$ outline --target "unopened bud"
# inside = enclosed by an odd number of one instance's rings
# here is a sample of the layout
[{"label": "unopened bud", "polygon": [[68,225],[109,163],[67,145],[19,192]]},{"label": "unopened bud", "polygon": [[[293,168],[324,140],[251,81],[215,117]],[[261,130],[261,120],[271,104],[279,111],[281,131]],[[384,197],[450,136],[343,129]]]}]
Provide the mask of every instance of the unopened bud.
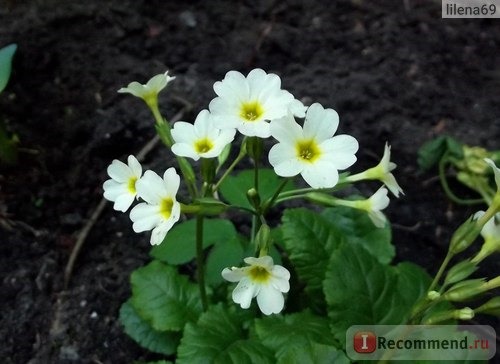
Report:
[{"label": "unopened bud", "polygon": [[460,302],[465,301],[485,291],[484,290],[485,279],[472,279],[460,282],[451,287],[448,291],[443,294],[443,299],[454,302]]},{"label": "unopened bud", "polygon": [[448,272],[445,279],[445,285],[453,284],[462,280],[470,276],[478,267],[472,262],[467,260],[459,263],[452,267]]},{"label": "unopened bud", "polygon": [[261,200],[258,191],[254,188],[252,188],[248,190],[246,194],[247,196],[247,198],[250,203],[255,209],[259,209]]},{"label": "unopened bud", "polygon": [[265,255],[267,255],[269,244],[270,243],[271,231],[268,225],[267,224],[263,224],[258,231],[255,238],[255,242],[261,253],[260,256]]},{"label": "unopened bud", "polygon": [[440,298],[441,296],[442,295],[438,292],[433,290],[434,291],[429,291],[427,295],[428,300],[433,301],[434,301]]},{"label": "unopened bud", "polygon": [[454,311],[454,318],[460,320],[471,320],[475,315],[474,310],[468,307],[467,307]]},{"label": "unopened bud", "polygon": [[474,241],[480,233],[482,227],[478,225],[476,220],[473,219],[473,216],[472,216],[467,220],[456,230],[451,239],[449,249],[451,253],[456,254],[461,252],[468,248]]},{"label": "unopened bud", "polygon": [[486,302],[486,303],[475,309],[475,312],[478,313],[488,314],[500,317],[500,297],[495,297]]}]

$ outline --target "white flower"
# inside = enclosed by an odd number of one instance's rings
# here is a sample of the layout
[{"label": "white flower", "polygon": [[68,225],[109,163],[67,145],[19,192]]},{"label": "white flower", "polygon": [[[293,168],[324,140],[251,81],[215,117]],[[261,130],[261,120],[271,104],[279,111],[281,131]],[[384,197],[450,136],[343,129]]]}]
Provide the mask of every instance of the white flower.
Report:
[{"label": "white flower", "polygon": [[136,181],[142,176],[142,168],[140,164],[134,156],[130,155],[128,158],[128,165],[118,160],[114,160],[108,167],[107,172],[111,179],[105,181],[103,185],[104,192],[104,196],[107,200],[115,202],[113,208],[118,211],[125,212],[132,204],[137,193],[136,190]]},{"label": "white flower", "polygon": [[168,70],[164,74],[160,74],[153,77],[145,84],[141,84],[135,81],[130,83],[126,88],[121,88],[117,91],[120,93],[129,93],[137,97],[142,98],[147,104],[151,101],[156,100],[158,93],[166,87],[168,83],[175,79],[175,77],[168,76]]},{"label": "white flower", "polygon": [[324,109],[318,102],[308,107],[303,129],[297,124],[291,115],[271,122],[270,126],[272,135],[279,143],[272,147],[269,154],[269,160],[275,171],[279,176],[288,177],[294,176],[300,173],[306,182],[313,188],[331,188],[337,184],[339,177],[338,171],[349,167],[357,161],[355,155],[359,146],[356,139],[348,135],[333,136],[337,129],[339,121],[338,114],[332,109]]},{"label": "white flower", "polygon": [[273,260],[270,256],[258,257],[260,258],[248,257],[243,260],[250,266],[242,268],[232,267],[231,269],[225,268],[222,272],[223,278],[231,282],[239,282],[233,291],[232,296],[233,301],[245,309],[249,308],[251,303],[252,298],[257,297],[257,302],[260,310],[266,315],[281,312],[284,306],[284,299],[283,294],[289,291],[290,287],[289,283],[290,275],[289,271],[285,268],[279,265],[274,265]]},{"label": "white flower", "polygon": [[497,186],[497,194],[499,194],[500,192],[500,170],[491,159],[488,158],[484,158],[485,162],[493,169],[495,177],[495,181]]},{"label": "white flower", "polygon": [[367,211],[370,218],[376,227],[381,228],[385,226],[387,220],[385,216],[381,211],[386,208],[389,204],[390,200],[387,195],[388,195],[388,191],[385,187],[381,187],[368,199],[365,207],[365,211]]},{"label": "white flower", "polygon": [[212,118],[208,110],[202,110],[196,118],[194,125],[183,121],[176,122],[171,132],[175,143],[172,147],[173,153],[179,156],[188,157],[197,160],[201,157],[204,158],[213,158],[219,156],[225,146],[233,140],[236,132],[235,128],[222,130],[214,127]]},{"label": "white flower", "polygon": [[215,126],[221,129],[232,128],[237,128],[239,132],[245,135],[266,138],[271,135],[268,121],[283,117],[290,113],[300,117],[304,116],[305,108],[300,101],[296,100],[290,92],[281,89],[281,81],[278,75],[267,73],[261,69],[253,69],[246,78],[238,71],[229,71],[223,80],[214,83],[214,90],[218,96],[209,103],[210,112],[214,115]]},{"label": "white flower", "polygon": [[371,168],[363,172],[353,175],[347,177],[347,181],[353,182],[363,180],[378,180],[385,184],[386,187],[397,197],[399,197],[399,194],[404,192],[398,184],[393,174],[391,173],[397,166],[396,164],[390,161],[391,153],[391,147],[386,143],[385,145],[383,157],[377,166]]},{"label": "white flower", "polygon": [[152,245],[157,245],[161,243],[170,229],[180,218],[180,204],[176,200],[176,196],[180,182],[180,178],[174,168],[168,168],[164,174],[163,179],[153,171],[148,170],[140,180],[136,183],[137,194],[146,202],[140,203],[131,210],[130,217],[133,222],[133,228],[135,232],[140,232],[152,230],[151,240],[150,241]]},{"label": "white flower", "polygon": [[[500,244],[500,224],[496,223],[497,218],[500,218],[500,214],[495,214],[497,215],[489,219],[483,226],[481,231],[481,235],[485,241],[498,241]],[[484,211],[479,211],[474,215],[474,219],[477,220],[481,218],[485,213]]]}]

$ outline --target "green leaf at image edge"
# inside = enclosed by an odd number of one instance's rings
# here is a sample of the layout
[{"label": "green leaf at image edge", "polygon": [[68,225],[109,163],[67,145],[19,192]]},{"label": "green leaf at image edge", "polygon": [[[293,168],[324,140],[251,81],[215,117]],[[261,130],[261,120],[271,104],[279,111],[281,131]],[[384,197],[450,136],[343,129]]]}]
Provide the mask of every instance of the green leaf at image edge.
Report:
[{"label": "green leaf at image edge", "polygon": [[9,80],[11,72],[12,63],[12,59],[17,48],[17,44],[12,44],[0,49],[0,94],[5,88]]},{"label": "green leaf at image edge", "polygon": [[148,322],[144,321],[137,313],[129,298],[129,300],[122,304],[119,315],[120,321],[124,327],[124,331],[136,342],[143,347],[153,352],[166,355],[171,355],[175,353],[180,340],[180,333],[165,331],[160,332],[153,329]]},{"label": "green leaf at image edge", "polygon": [[187,322],[193,322],[197,320],[202,311],[202,306],[197,285],[190,282],[186,277],[179,274],[176,269],[161,262],[157,261],[152,261],[151,263],[134,271],[131,276],[132,292],[132,305],[140,317],[151,325],[155,330],[162,331],[181,331]]}]

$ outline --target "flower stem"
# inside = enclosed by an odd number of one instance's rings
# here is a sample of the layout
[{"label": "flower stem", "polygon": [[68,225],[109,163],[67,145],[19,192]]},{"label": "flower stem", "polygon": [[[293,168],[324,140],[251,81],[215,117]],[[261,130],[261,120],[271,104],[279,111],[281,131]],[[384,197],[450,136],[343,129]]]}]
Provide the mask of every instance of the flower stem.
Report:
[{"label": "flower stem", "polygon": [[463,199],[455,195],[449,186],[446,178],[445,171],[445,165],[448,160],[445,155],[441,159],[439,163],[439,176],[441,184],[448,198],[452,201],[458,204],[467,205],[473,205],[477,204],[484,203],[484,199]]},{"label": "flower stem", "polygon": [[280,194],[283,189],[289,181],[289,178],[284,178],[271,198],[266,201],[265,202],[262,207],[262,210],[264,214],[269,208],[273,206]]},{"label": "flower stem", "polygon": [[197,215],[196,220],[196,253],[197,271],[197,275],[200,294],[203,309],[205,312],[208,308],[208,304],[205,285],[204,276],[204,267],[203,244],[203,223],[204,219],[202,215]]},{"label": "flower stem", "polygon": [[449,251],[448,252],[441,265],[437,273],[427,291],[428,292],[432,291],[435,288],[444,272],[447,266],[452,258],[454,254]]},{"label": "flower stem", "polygon": [[216,184],[213,187],[211,191],[216,192],[219,187],[224,180],[232,171],[239,162],[243,159],[246,154],[246,150],[245,146],[246,140],[245,138],[242,142],[242,145],[240,151],[238,155],[232,163],[227,169]]}]

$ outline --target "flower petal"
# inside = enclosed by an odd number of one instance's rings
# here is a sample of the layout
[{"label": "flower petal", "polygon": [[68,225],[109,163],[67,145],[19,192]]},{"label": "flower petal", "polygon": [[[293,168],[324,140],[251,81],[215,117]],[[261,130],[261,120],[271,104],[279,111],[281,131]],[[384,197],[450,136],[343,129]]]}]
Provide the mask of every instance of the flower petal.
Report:
[{"label": "flower petal", "polygon": [[150,205],[146,203],[140,203],[131,210],[130,214],[130,218],[133,222],[133,230],[136,232],[141,232],[151,230],[160,224],[162,218],[157,205]]},{"label": "flower petal", "polygon": [[127,211],[128,209],[132,204],[135,198],[135,194],[125,193],[121,195],[116,199],[116,200],[113,207],[114,209],[115,210],[123,212]]},{"label": "flower petal", "polygon": [[273,146],[269,153],[269,162],[273,167],[277,175],[284,177],[291,177],[301,173],[304,168],[304,165],[297,158],[294,154],[295,152],[294,148],[288,145],[280,143]]},{"label": "flower petal", "polygon": [[295,142],[299,139],[303,139],[303,132],[300,126],[291,115],[286,115],[288,116],[274,120],[270,124],[270,128],[271,134],[275,139],[284,144],[295,145]]},{"label": "flower petal", "polygon": [[178,156],[191,158],[192,159],[196,161],[199,160],[200,156],[194,149],[193,144],[190,144],[182,142],[180,143],[176,143],[172,145],[171,149],[174,154]]},{"label": "flower petal", "polygon": [[176,143],[184,143],[191,144],[196,138],[195,136],[194,125],[183,121],[177,121],[174,125],[171,131],[172,137]]},{"label": "flower petal", "polygon": [[165,195],[172,198],[175,197],[178,191],[180,183],[180,177],[177,173],[174,167],[169,167],[165,172],[163,178],[166,189],[167,194]]},{"label": "flower petal", "polygon": [[284,306],[284,298],[281,292],[270,285],[262,285],[260,291],[257,296],[257,302],[260,310],[266,315],[268,315],[281,312]]},{"label": "flower petal", "polygon": [[319,143],[333,136],[337,129],[339,122],[339,117],[336,111],[332,109],[324,109],[323,106],[318,103],[314,103],[307,110],[303,129],[305,138],[310,139],[315,139]]},{"label": "flower petal", "polygon": [[337,169],[341,170],[346,169],[353,165],[357,159],[355,155],[359,148],[359,144],[357,140],[353,137],[348,135],[338,135],[324,141],[320,144],[320,147],[325,154],[325,160],[327,160],[335,165]]},{"label": "flower petal", "polygon": [[123,194],[127,194],[128,192],[126,185],[121,183],[116,182],[115,180],[110,179],[105,181],[103,185],[104,193],[104,197],[109,201],[116,201],[116,200],[119,196]]},{"label": "flower petal", "polygon": [[245,277],[246,277],[245,269],[233,267],[234,268],[228,269],[230,268],[224,268],[221,274],[224,279],[230,282],[238,282]]},{"label": "flower petal", "polygon": [[108,175],[114,180],[118,182],[123,183],[127,182],[130,177],[132,176],[132,172],[128,165],[116,159],[112,161],[112,163],[108,166],[107,171]]},{"label": "flower petal", "polygon": [[144,176],[137,181],[135,186],[136,186],[137,195],[143,199],[148,203],[153,205],[158,204],[163,197],[168,196],[167,189],[164,182],[161,177],[151,170],[147,170],[144,174]]},{"label": "flower petal", "polygon": [[312,164],[306,165],[306,167],[302,170],[301,175],[308,184],[313,188],[330,188],[334,187],[337,183],[339,179],[339,175],[335,165],[330,162],[324,161],[319,161]]},{"label": "flower petal", "polygon": [[247,278],[243,278],[238,284],[236,288],[232,291],[232,298],[234,302],[240,304],[241,307],[245,309],[249,308],[251,303],[252,298],[259,292],[260,287],[254,284]]},{"label": "flower petal", "polygon": [[138,161],[135,156],[131,155],[129,155],[128,160],[128,165],[130,169],[135,177],[140,178],[142,174],[142,167],[140,163]]}]

